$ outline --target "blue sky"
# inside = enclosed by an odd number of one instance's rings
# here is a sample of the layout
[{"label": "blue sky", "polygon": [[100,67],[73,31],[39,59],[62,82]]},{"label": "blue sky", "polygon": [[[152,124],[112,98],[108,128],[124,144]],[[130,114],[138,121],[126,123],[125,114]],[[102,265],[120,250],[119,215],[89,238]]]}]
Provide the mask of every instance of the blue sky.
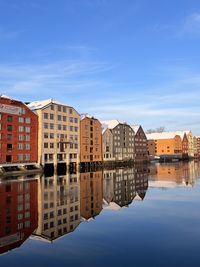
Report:
[{"label": "blue sky", "polygon": [[96,116],[101,119],[110,119],[115,118],[132,123],[141,123],[146,129],[165,126],[167,130],[192,129],[195,134],[200,134],[200,11],[200,1],[188,0],[170,0],[166,1],[158,0],[28,0],[0,0],[0,92],[25,101],[39,100],[47,98],[54,98],[73,106],[81,113],[87,112]]}]

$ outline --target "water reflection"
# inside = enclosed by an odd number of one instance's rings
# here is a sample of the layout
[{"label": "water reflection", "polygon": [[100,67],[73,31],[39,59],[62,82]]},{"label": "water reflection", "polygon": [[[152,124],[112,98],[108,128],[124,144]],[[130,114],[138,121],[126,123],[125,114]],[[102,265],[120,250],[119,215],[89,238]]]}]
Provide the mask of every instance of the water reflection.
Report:
[{"label": "water reflection", "polygon": [[19,180],[1,181],[0,186],[0,254],[4,253],[17,247],[21,246],[24,242],[33,232],[37,228],[38,224],[38,203],[37,199],[38,181],[37,179],[25,180],[21,176]]},{"label": "water reflection", "polygon": [[82,173],[80,175],[80,189],[81,195],[81,215],[83,219],[83,220],[89,220],[100,214],[101,210],[102,210],[103,192],[103,183],[102,178],[103,174],[101,170],[96,172],[92,172]]},{"label": "water reflection", "polygon": [[199,162],[196,162],[192,161],[188,163],[184,162],[180,162],[172,164],[160,164],[149,166],[150,173],[149,180],[149,187],[166,188],[171,188],[180,186],[181,187],[189,186],[193,186],[197,177],[199,177],[200,172],[199,174],[200,167]]},{"label": "water reflection", "polygon": [[112,170],[104,171],[104,209],[111,209],[118,210],[122,207],[130,205],[134,199],[137,200],[143,200],[145,196],[148,186],[148,171],[147,167],[140,167],[136,168],[124,169]]},{"label": "water reflection", "polygon": [[33,236],[37,239],[44,240],[52,241],[68,233],[73,231],[79,225],[80,221],[80,189],[79,174],[68,174],[64,176],[59,176],[55,175],[51,177],[45,177],[43,176],[38,184],[38,228]]},{"label": "water reflection", "polygon": [[140,166],[133,168],[121,168],[113,170],[109,170],[61,175],[54,175],[50,177],[18,177],[15,179],[1,180],[0,187],[0,254],[4,253],[19,246],[31,235],[31,239],[52,242],[65,235],[75,230],[81,222],[88,221],[96,217],[104,210],[119,210],[123,207],[127,207],[136,201],[144,201],[148,187],[166,188],[181,187],[191,187],[194,185],[196,178],[200,176],[200,163],[195,161],[187,163],[163,164],[144,166]]}]

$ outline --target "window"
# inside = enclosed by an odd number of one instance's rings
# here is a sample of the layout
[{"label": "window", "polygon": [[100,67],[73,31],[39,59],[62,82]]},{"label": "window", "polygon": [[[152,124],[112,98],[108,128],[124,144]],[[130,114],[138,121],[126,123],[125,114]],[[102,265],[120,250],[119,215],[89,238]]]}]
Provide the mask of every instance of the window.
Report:
[{"label": "window", "polygon": [[44,139],[48,138],[48,133],[44,133]]},{"label": "window", "polygon": [[25,122],[29,124],[30,124],[31,120],[28,116],[26,119],[25,117]]},{"label": "window", "polygon": [[61,121],[61,115],[56,116],[58,117],[58,121]]},{"label": "window", "polygon": [[44,113],[44,119],[48,119],[48,113]]},{"label": "window", "polygon": [[54,129],[54,124],[50,123],[50,129]]},{"label": "window", "polygon": [[48,129],[48,123],[44,123],[44,129]]},{"label": "window", "polygon": [[19,117],[18,120],[19,123],[24,123],[24,118],[23,117]]},{"label": "window", "polygon": [[24,139],[24,137],[21,133],[18,137],[19,142],[20,141],[23,141]]},{"label": "window", "polygon": [[50,143],[50,148],[54,148],[54,143]]},{"label": "window", "polygon": [[54,114],[50,114],[50,119],[53,120],[54,120]]},{"label": "window", "polygon": [[63,129],[65,132],[67,128],[66,125],[63,125]]},{"label": "window", "polygon": [[61,106],[58,105],[57,108],[58,111],[61,111]]},{"label": "window", "polygon": [[24,127],[23,126],[19,126],[18,129],[19,132],[23,132],[24,131]]},{"label": "window", "polygon": [[7,122],[12,122],[12,118],[13,120],[12,116],[9,115],[7,118]]},{"label": "window", "polygon": [[30,131],[30,127],[25,127],[25,132],[29,133]]},{"label": "window", "polygon": [[50,139],[54,139],[54,133],[50,133]]},{"label": "window", "polygon": [[26,150],[30,150],[30,144],[25,144],[25,148]]},{"label": "window", "polygon": [[66,116],[63,116],[63,121],[67,122],[66,121]]},{"label": "window", "polygon": [[18,159],[19,161],[23,161],[23,154],[18,154]]},{"label": "window", "polygon": [[76,118],[74,118],[74,122],[77,123],[78,121],[78,119]]},{"label": "window", "polygon": [[30,160],[30,154],[25,154],[25,160],[28,161]]},{"label": "window", "polygon": [[48,148],[48,143],[44,143],[44,148]]},{"label": "window", "polygon": [[25,135],[25,139],[26,141],[30,141],[30,135]]},{"label": "window", "polygon": [[60,124],[58,124],[58,130],[61,130],[62,128]]},{"label": "window", "polygon": [[23,143],[18,143],[18,150],[23,150]]},{"label": "window", "polygon": [[70,108],[69,111],[70,114],[74,113],[73,112],[72,108]]},{"label": "window", "polygon": [[12,140],[12,134],[8,134],[7,136],[7,140],[10,141]]},{"label": "window", "polygon": [[12,144],[7,144],[7,150],[12,150]]},{"label": "window", "polygon": [[12,125],[7,125],[7,131],[12,131]]}]

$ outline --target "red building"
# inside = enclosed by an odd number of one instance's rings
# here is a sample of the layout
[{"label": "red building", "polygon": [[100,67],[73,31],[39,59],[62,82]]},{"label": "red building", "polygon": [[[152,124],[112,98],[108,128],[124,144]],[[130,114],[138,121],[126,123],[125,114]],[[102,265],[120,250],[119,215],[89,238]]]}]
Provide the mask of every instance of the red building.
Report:
[{"label": "red building", "polygon": [[36,114],[27,107],[24,103],[17,100],[14,100],[5,96],[0,96],[0,164],[31,163],[37,163],[38,151],[37,145],[38,139],[38,118]]},{"label": "red building", "polygon": [[18,247],[30,236],[37,227],[38,223],[38,209],[37,192],[38,182],[35,178],[35,180],[15,182],[8,182],[0,184],[0,254],[1,254]]}]

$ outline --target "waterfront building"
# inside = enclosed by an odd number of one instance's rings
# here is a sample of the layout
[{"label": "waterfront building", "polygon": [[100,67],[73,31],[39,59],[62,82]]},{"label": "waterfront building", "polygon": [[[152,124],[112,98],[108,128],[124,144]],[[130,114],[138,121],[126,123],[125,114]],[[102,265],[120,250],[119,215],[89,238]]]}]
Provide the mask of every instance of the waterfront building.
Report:
[{"label": "waterfront building", "polygon": [[195,137],[197,138],[197,155],[199,159],[200,157],[200,136]]},{"label": "waterfront building", "polygon": [[103,193],[103,176],[102,171],[98,171],[94,172],[88,172],[80,173],[80,196],[81,202],[80,200],[81,206],[80,204],[81,215],[82,219],[87,221],[99,215],[102,209]]},{"label": "waterfront building", "polygon": [[38,119],[37,115],[28,108],[23,102],[16,100],[10,98],[2,95],[0,98],[0,166],[11,167],[22,165],[25,166],[36,164],[38,159],[38,150],[37,146],[38,138]]},{"label": "waterfront building", "polygon": [[38,225],[38,210],[37,193],[38,179],[26,180],[22,176],[23,180],[17,181],[9,181],[0,183],[0,254],[5,253],[22,245],[34,231]]},{"label": "waterfront building", "polygon": [[163,132],[159,133],[156,133],[146,134],[148,142],[148,152],[150,157],[161,156],[175,157],[182,158],[182,140],[180,136],[181,135],[176,134],[176,132]]},{"label": "waterfront building", "polygon": [[101,121],[102,126],[103,130],[103,155],[104,161],[133,161],[134,159],[134,132],[130,125],[126,123],[119,122],[118,120],[111,120],[109,121]]},{"label": "waterfront building", "polygon": [[148,160],[148,149],[147,138],[145,133],[141,125],[131,125],[131,127],[133,130],[135,134],[134,137],[134,142],[135,158],[135,162],[144,162]]},{"label": "waterfront building", "polygon": [[80,191],[79,174],[71,174],[67,173],[67,175],[59,176],[55,175],[47,178],[42,177],[38,186],[38,227],[33,237],[35,239],[53,241],[62,236],[74,231],[80,223]]},{"label": "waterfront building", "polygon": [[39,121],[38,144],[38,162],[42,165],[46,167],[54,165],[55,169],[60,163],[63,167],[68,166],[73,168],[77,168],[80,160],[79,158],[80,152],[80,116],[78,112],[72,107],[66,105],[52,99],[47,99],[47,100],[31,102],[27,105],[38,115]]},{"label": "waterfront building", "polygon": [[192,132],[188,130],[184,130],[186,131],[175,131],[174,133],[178,135],[182,138],[183,145],[185,148],[183,150],[183,157],[184,157],[188,154],[189,159],[194,157],[194,140]]},{"label": "waterfront building", "polygon": [[93,117],[91,117],[87,115],[86,115],[81,119],[80,124],[80,158],[81,166],[86,167],[97,166],[102,164],[103,157],[102,156],[102,133],[101,124],[99,120]]}]

